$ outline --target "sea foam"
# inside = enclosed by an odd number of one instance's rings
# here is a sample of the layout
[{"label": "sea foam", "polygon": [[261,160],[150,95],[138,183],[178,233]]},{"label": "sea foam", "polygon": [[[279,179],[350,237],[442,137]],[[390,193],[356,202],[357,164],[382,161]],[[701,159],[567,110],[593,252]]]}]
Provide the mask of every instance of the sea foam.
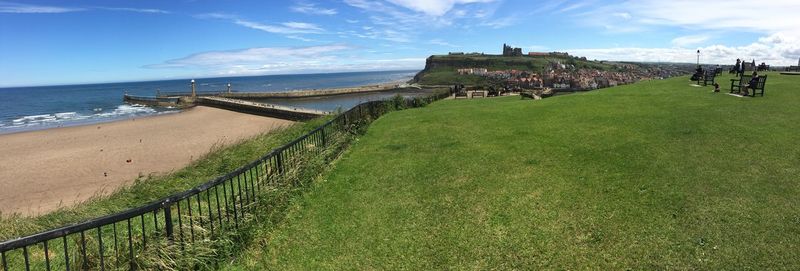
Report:
[{"label": "sea foam", "polygon": [[98,122],[144,116],[176,112],[179,110],[159,111],[153,108],[142,105],[131,105],[125,104],[117,106],[113,111],[105,112],[96,108],[92,110],[93,114],[83,114],[76,112],[64,112],[49,114],[42,114],[26,116],[11,120],[10,123],[0,123],[0,129],[17,129],[29,127],[35,127],[44,125],[49,126],[57,126],[74,124]]}]

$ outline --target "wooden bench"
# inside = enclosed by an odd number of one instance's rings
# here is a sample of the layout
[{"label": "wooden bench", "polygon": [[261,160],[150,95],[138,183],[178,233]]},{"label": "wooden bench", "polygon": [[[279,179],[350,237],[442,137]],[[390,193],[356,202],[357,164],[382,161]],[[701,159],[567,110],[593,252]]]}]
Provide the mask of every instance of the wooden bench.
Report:
[{"label": "wooden bench", "polygon": [[466,91],[460,90],[462,91],[457,91],[454,96],[455,99],[456,97],[456,99],[460,97],[469,98],[468,93]]},{"label": "wooden bench", "polygon": [[737,92],[736,93],[742,92],[743,88],[747,85],[749,81],[752,77],[751,75],[746,75],[742,74],[738,79],[734,78],[735,79],[730,79],[731,83],[730,92],[731,93]]},{"label": "wooden bench", "polygon": [[485,92],[483,91],[473,91],[472,94],[472,98],[477,97],[475,96],[480,96],[485,98],[486,96],[485,97]]},{"label": "wooden bench", "polygon": [[760,90],[760,96],[764,96],[765,83],[766,83],[767,78],[766,74],[758,77],[758,81],[756,85],[757,86],[747,86],[752,92],[753,93],[748,93],[753,97],[755,97],[757,91]]},{"label": "wooden bench", "polygon": [[[709,82],[713,85],[715,82],[715,78],[717,74],[717,71],[715,70],[709,70],[705,72],[702,79],[702,84],[703,86],[707,86],[709,83]],[[701,80],[698,79],[698,85],[700,84]]]}]

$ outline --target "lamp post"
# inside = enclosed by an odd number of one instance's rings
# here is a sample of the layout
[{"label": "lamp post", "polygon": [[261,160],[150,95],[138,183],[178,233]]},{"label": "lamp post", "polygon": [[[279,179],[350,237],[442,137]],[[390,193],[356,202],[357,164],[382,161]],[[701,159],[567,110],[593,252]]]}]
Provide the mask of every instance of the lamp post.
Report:
[{"label": "lamp post", "polygon": [[191,81],[191,87],[192,95],[190,96],[195,97],[196,97],[196,92],[195,81],[193,78]]},{"label": "lamp post", "polygon": [[229,82],[227,85],[227,93],[231,93],[231,85]]},{"label": "lamp post", "polygon": [[698,48],[697,53],[697,64],[698,68],[700,66],[699,63],[700,51]]}]

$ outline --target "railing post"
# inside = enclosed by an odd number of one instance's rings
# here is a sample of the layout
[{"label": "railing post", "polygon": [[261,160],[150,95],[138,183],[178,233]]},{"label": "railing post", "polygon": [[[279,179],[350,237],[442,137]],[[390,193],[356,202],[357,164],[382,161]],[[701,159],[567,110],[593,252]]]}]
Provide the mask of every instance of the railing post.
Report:
[{"label": "railing post", "polygon": [[165,223],[165,227],[166,235],[169,241],[174,241],[174,239],[173,228],[174,228],[171,215],[171,204],[170,199],[168,199],[161,204],[164,209]]},{"label": "railing post", "polygon": [[327,146],[326,136],[325,129],[325,128],[324,125],[322,129],[320,129],[322,142],[322,147]]},{"label": "railing post", "polygon": [[278,152],[277,151],[276,158],[277,168],[279,173],[283,173],[283,165],[282,156],[283,150],[282,150]]}]

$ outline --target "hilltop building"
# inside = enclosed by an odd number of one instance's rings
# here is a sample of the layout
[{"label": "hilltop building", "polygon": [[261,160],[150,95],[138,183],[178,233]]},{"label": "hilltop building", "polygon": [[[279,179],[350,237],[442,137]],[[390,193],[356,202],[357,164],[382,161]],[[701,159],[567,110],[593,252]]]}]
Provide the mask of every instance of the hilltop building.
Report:
[{"label": "hilltop building", "polygon": [[523,55],[522,50],[521,48],[512,48],[512,47],[505,44],[503,44],[503,56],[521,56]]}]

